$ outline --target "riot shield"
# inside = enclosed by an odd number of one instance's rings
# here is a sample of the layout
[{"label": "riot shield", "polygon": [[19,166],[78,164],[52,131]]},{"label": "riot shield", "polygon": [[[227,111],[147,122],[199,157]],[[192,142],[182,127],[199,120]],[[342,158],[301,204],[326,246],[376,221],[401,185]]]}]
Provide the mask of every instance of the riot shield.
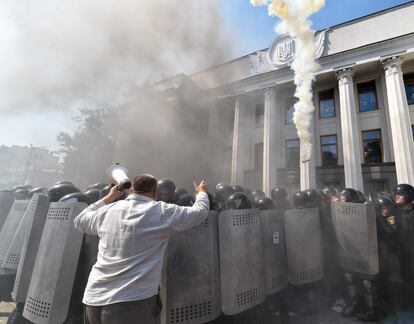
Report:
[{"label": "riot shield", "polygon": [[14,201],[14,193],[12,192],[0,192],[0,230],[1,230],[8,215],[11,207]]},{"label": "riot shield", "polygon": [[[0,232],[0,266],[4,260],[14,235],[19,225],[23,218],[23,215],[30,201],[28,200],[15,200],[10,210],[6,220],[2,229]],[[11,269],[0,268],[0,275],[15,274],[17,270]]]},{"label": "riot shield", "polygon": [[264,274],[265,294],[270,295],[282,290],[288,285],[288,278],[286,252],[284,228],[284,210],[274,209],[276,210],[266,210],[260,211],[262,246],[263,260]]},{"label": "riot shield", "polygon": [[261,303],[265,300],[261,238],[261,229],[259,211],[254,209],[244,210],[229,210],[221,212],[218,216],[219,234],[220,270],[221,288],[222,310],[224,314],[229,315],[237,314]]},{"label": "riot shield", "polygon": [[[15,253],[19,253],[20,257],[19,256],[20,261],[18,265],[16,277],[12,294],[14,301],[18,303],[22,303],[25,301],[37,253],[45,222],[49,204],[49,200],[46,195],[34,194],[28,208],[25,213],[25,222],[27,222],[24,237],[20,237],[22,246],[20,252],[16,249]],[[15,248],[20,243],[16,242]],[[14,239],[17,239],[17,232]],[[13,263],[8,263],[13,267]]]},{"label": "riot shield", "polygon": [[39,194],[35,194],[30,201],[29,204],[24,213],[17,229],[14,235],[7,252],[1,265],[1,267],[8,269],[12,269],[17,270],[20,259],[23,245],[26,236],[30,231],[34,218],[36,212],[40,212],[37,206],[40,198],[40,200],[45,203],[40,203],[41,212],[44,218],[47,212],[48,206],[48,198],[44,194],[41,199]]},{"label": "riot shield", "polygon": [[174,234],[169,241],[164,266],[161,289],[163,305],[162,318],[162,324],[184,323],[189,324],[203,323],[211,321],[221,314],[219,271],[218,264],[218,245],[217,222],[217,211],[210,211],[208,216],[202,224],[190,230]]},{"label": "riot shield", "polygon": [[371,275],[378,274],[379,268],[378,249],[375,210],[373,204],[362,204],[334,202],[331,207],[333,223],[337,241],[337,247],[338,261],[341,267],[348,270],[360,273]]},{"label": "riot shield", "polygon": [[74,218],[88,205],[78,202],[58,202],[56,203],[51,203],[47,214],[44,228],[40,242],[28,290],[26,302],[23,314],[25,318],[36,324],[60,324],[66,319],[79,257],[83,234],[76,230],[73,224]]},{"label": "riot shield", "polygon": [[310,208],[306,209],[291,209],[285,211],[285,225],[286,245],[289,282],[295,285],[301,285],[317,281],[323,278],[324,274],[322,252],[320,217],[318,208]]}]

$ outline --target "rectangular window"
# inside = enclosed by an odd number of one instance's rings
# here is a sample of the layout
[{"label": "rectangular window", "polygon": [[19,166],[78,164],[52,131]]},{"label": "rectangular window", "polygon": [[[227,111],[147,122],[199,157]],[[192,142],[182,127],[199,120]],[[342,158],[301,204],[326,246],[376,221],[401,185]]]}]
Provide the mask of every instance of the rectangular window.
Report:
[{"label": "rectangular window", "polygon": [[414,73],[410,74],[404,75],[404,81],[406,94],[408,105],[414,105]]},{"label": "rectangular window", "polygon": [[414,139],[414,125],[412,125],[412,131],[413,141]]},{"label": "rectangular window", "polygon": [[299,168],[300,152],[300,144],[299,139],[294,139],[290,140],[286,140],[286,167],[289,168]]},{"label": "rectangular window", "polygon": [[255,108],[255,127],[258,128],[263,128],[264,126],[264,104],[257,104]]},{"label": "rectangular window", "polygon": [[376,110],[378,109],[377,99],[376,92],[376,88],[375,81],[371,81],[369,82],[359,83],[357,86],[358,91],[359,107],[359,111],[362,112],[366,112]]},{"label": "rectangular window", "polygon": [[327,165],[337,165],[337,136],[335,135],[328,135],[324,136],[321,136],[321,147],[322,161],[322,165],[326,166]]},{"label": "rectangular window", "polygon": [[319,114],[320,118],[326,118],[335,117],[335,110],[334,89],[330,89],[325,91],[319,92]]},{"label": "rectangular window", "polygon": [[376,130],[362,131],[363,148],[364,152],[364,163],[379,163],[383,161],[382,152],[382,144],[381,129]]}]

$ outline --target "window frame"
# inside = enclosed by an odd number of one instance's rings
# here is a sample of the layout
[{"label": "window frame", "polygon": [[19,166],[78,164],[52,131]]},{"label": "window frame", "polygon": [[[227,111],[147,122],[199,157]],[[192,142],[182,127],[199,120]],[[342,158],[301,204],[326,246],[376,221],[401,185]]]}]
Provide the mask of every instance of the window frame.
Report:
[{"label": "window frame", "polygon": [[[259,129],[264,127],[264,115],[265,107],[264,103],[259,103],[255,105],[255,120],[254,127],[255,129]],[[262,114],[258,114],[259,110],[260,111],[264,112]],[[260,118],[257,117],[261,116],[260,117]]]},{"label": "window frame", "polygon": [[414,103],[410,104],[411,103],[408,103],[407,93],[405,89],[406,85],[412,85],[414,88],[414,72],[408,72],[410,73],[405,73],[403,76],[403,81],[405,93],[407,101],[408,106],[414,106]]},{"label": "window frame", "polygon": [[[338,164],[338,135],[336,134],[327,134],[325,135],[320,135],[320,150],[321,162],[321,166],[337,166]],[[323,161],[323,149],[322,151],[323,146],[332,146],[335,145],[336,149],[336,163],[334,164],[324,164]],[[335,144],[322,144],[322,137],[327,137],[329,136],[335,136],[336,142],[335,140]]]},{"label": "window frame", "polygon": [[[335,88],[332,88],[328,89],[322,90],[318,92],[318,105],[319,115],[319,119],[324,119],[333,118],[337,117],[336,110],[335,93]],[[333,116],[326,117],[322,117],[321,114],[321,108],[320,104],[321,102],[321,98],[320,98],[321,93],[327,92],[331,92],[332,90],[332,95],[334,112]]]},{"label": "window frame", "polygon": [[[373,112],[379,110],[379,106],[377,90],[377,80],[375,79],[371,79],[373,80],[361,81],[356,83],[356,88],[358,103],[358,113],[368,113]],[[360,85],[366,83],[370,83],[373,82],[374,84],[374,92],[376,103],[377,108],[372,110],[366,111],[361,111],[360,93],[358,88],[359,86]],[[368,92],[364,92],[362,93],[366,93]]]},{"label": "window frame", "polygon": [[[363,163],[366,164],[384,163],[384,153],[383,142],[382,129],[380,128],[376,128],[378,129],[372,129],[361,131],[361,135],[363,154]],[[379,162],[366,162],[364,154],[365,154],[365,142],[377,141],[379,140],[364,140],[364,133],[370,132],[374,132],[372,131],[379,131],[380,137],[379,139],[381,151],[381,161]]]}]

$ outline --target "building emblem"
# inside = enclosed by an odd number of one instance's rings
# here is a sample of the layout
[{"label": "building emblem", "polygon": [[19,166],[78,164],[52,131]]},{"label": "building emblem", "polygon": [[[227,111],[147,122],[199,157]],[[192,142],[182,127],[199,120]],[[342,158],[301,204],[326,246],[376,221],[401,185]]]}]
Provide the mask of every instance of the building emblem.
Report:
[{"label": "building emblem", "polygon": [[[275,39],[267,51],[260,51],[249,56],[250,62],[250,70],[252,74],[265,73],[276,69],[285,67],[291,64],[296,54],[296,40],[287,34],[283,34]],[[315,56],[317,60],[322,56],[325,50],[326,38],[327,29],[323,31],[318,33],[315,37],[316,54]]]}]

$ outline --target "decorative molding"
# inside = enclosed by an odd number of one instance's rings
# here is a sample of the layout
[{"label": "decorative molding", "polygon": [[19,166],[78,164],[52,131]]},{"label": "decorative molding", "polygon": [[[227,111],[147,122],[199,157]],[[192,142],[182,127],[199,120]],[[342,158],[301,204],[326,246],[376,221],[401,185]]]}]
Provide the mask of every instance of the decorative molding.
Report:
[{"label": "decorative molding", "polygon": [[345,68],[343,69],[337,70],[335,74],[336,77],[339,82],[339,85],[345,85],[349,84],[353,82],[353,69],[349,68]]},{"label": "decorative molding", "polygon": [[382,64],[385,70],[386,77],[391,75],[401,73],[401,66],[403,61],[401,57],[399,56],[393,56],[393,57],[381,60],[381,64]]}]

